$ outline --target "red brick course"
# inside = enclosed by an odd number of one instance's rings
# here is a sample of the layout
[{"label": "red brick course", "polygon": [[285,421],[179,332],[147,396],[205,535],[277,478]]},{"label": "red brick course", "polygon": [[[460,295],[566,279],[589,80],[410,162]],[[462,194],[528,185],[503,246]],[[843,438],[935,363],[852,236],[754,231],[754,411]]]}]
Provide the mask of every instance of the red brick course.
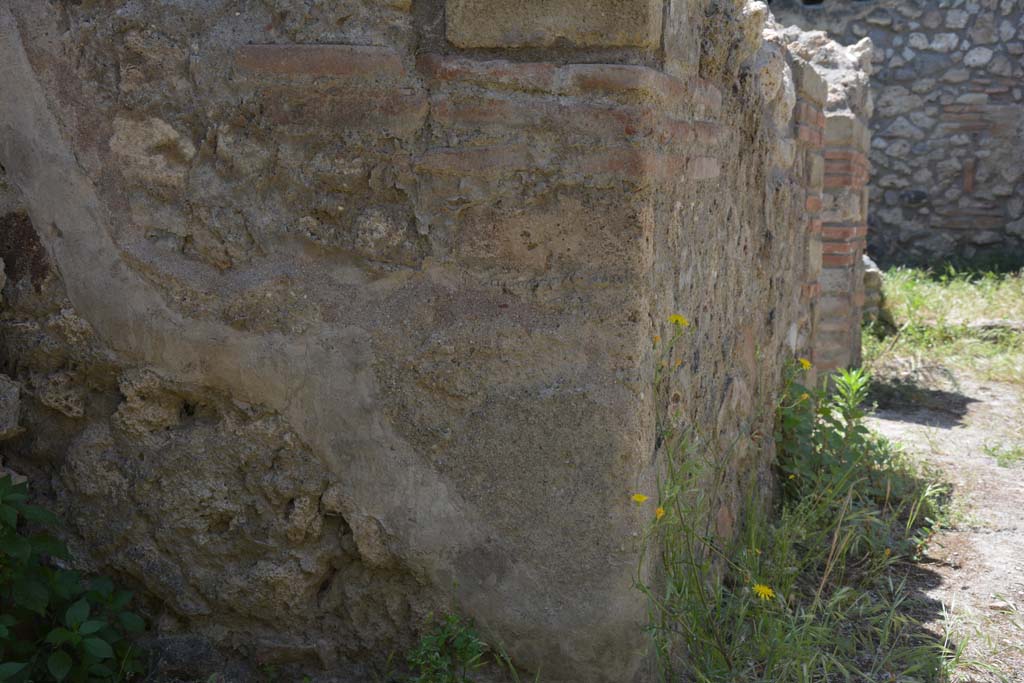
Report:
[{"label": "red brick course", "polygon": [[847,267],[851,266],[861,258],[857,252],[845,254],[823,254],[822,258],[824,267],[829,268]]},{"label": "red brick course", "polygon": [[868,175],[866,172],[830,173],[826,170],[824,185],[825,189],[834,189],[851,187],[856,188],[866,186],[868,179]]},{"label": "red brick course", "polygon": [[823,227],[822,234],[823,240],[830,242],[862,242],[866,239],[867,229],[867,225],[851,226],[838,226],[833,224]]},{"label": "red brick course", "polygon": [[802,284],[801,291],[801,300],[805,303],[818,298],[820,294],[820,283],[817,281]]},{"label": "red brick course", "polygon": [[822,145],[823,133],[821,128],[815,125],[797,124],[797,140],[814,145]]},{"label": "red brick course", "polygon": [[822,248],[824,254],[855,254],[861,249],[863,245],[857,242],[836,242],[823,240]]}]

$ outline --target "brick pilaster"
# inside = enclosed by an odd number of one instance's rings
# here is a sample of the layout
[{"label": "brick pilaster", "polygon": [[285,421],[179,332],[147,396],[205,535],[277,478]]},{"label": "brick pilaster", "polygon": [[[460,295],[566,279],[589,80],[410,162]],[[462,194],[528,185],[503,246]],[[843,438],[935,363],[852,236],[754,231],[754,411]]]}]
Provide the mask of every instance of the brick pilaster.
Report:
[{"label": "brick pilaster", "polygon": [[860,362],[860,328],[864,295],[861,263],[866,243],[869,165],[868,158],[870,133],[865,120],[847,111],[826,114],[824,153],[825,164],[823,185],[821,302],[815,359],[820,369],[827,370],[855,365]]}]

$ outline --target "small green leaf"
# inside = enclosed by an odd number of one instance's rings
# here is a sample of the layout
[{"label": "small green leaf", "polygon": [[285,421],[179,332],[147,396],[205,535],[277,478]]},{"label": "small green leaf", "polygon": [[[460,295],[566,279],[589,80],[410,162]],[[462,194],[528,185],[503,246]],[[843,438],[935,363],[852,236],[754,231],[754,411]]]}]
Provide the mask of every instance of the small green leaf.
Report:
[{"label": "small green leaf", "polygon": [[113,651],[110,645],[102,639],[93,637],[94,638],[85,638],[82,643],[84,650],[89,654],[99,659],[107,659],[113,657]]},{"label": "small green leaf", "polygon": [[0,681],[8,679],[18,673],[28,664],[25,663],[9,662],[7,663],[0,664]]},{"label": "small green leaf", "polygon": [[67,610],[65,616],[65,624],[70,628],[74,629],[84,622],[88,618],[90,611],[90,607],[88,603],[85,599],[81,599],[71,605]]},{"label": "small green leaf", "polygon": [[145,630],[145,622],[141,617],[131,612],[122,612],[117,616],[122,625],[128,633],[140,633]]},{"label": "small green leaf", "polygon": [[23,562],[27,561],[31,554],[32,546],[28,539],[14,533],[8,533],[0,538],[0,552]]},{"label": "small green leaf", "polygon": [[31,541],[33,548],[37,554],[43,554],[62,559],[70,559],[69,553],[64,543],[58,539],[47,534],[39,534],[31,537]]},{"label": "small green leaf", "polygon": [[101,576],[91,580],[89,584],[89,589],[98,593],[101,597],[105,599],[109,598],[114,591],[114,586],[113,582],[109,577]]},{"label": "small green leaf", "polygon": [[81,577],[77,572],[69,570],[59,570],[54,573],[51,583],[54,593],[63,601],[68,601],[80,595],[82,591]]},{"label": "small green leaf", "polygon": [[73,639],[74,634],[70,631],[62,627],[57,627],[50,631],[45,638],[46,642],[55,645],[60,645]]},{"label": "small green leaf", "polygon": [[110,603],[110,609],[117,610],[124,608],[130,601],[133,596],[132,591],[119,590],[113,594],[113,597]]},{"label": "small green leaf", "polygon": [[111,624],[107,623],[96,635],[104,640],[113,646],[114,646],[123,641],[124,641],[123,629],[114,628]]},{"label": "small green leaf", "polygon": [[91,675],[100,677],[104,679],[108,679],[114,675],[114,672],[107,666],[103,664],[95,664],[88,670]]},{"label": "small green leaf", "polygon": [[101,620],[88,620],[81,624],[78,631],[81,635],[90,635],[102,629],[106,624],[106,622]]},{"label": "small green leaf", "polygon": [[48,588],[40,582],[32,579],[23,578],[12,583],[13,602],[18,606],[23,607],[39,614],[44,614],[49,603],[50,594]]},{"label": "small green leaf", "polygon": [[18,515],[16,509],[8,505],[0,505],[0,520],[4,525],[13,529],[16,529]]},{"label": "small green leaf", "polygon": [[109,667],[103,664],[93,664],[89,669],[89,674],[93,676],[98,676],[104,680],[108,679],[112,676],[114,676],[114,671]]},{"label": "small green leaf", "polygon": [[52,676],[58,681],[62,681],[68,674],[72,666],[72,660],[66,653],[61,650],[57,650],[51,654],[47,661],[47,667]]},{"label": "small green leaf", "polygon": [[21,507],[21,513],[27,521],[46,526],[59,526],[59,521],[56,515],[44,508],[32,505],[26,505]]}]

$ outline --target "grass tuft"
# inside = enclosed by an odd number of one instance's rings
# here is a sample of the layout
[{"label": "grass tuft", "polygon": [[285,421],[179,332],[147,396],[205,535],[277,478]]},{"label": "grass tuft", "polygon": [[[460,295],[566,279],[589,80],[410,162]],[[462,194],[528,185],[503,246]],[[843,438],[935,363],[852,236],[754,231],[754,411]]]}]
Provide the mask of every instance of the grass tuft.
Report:
[{"label": "grass tuft", "polygon": [[665,441],[665,471],[659,487],[658,510],[645,538],[656,567],[640,566],[638,586],[650,599],[650,631],[663,681],[733,682],[746,681],[776,682],[945,680],[963,647],[925,632],[913,615],[924,602],[908,588],[906,580],[908,562],[920,556],[936,528],[948,489],[923,473],[889,442],[870,433],[863,424],[869,378],[859,370],[836,375],[833,394],[810,390],[799,385],[800,367],[793,365],[777,421],[779,501],[775,509],[767,510],[757,502],[757,491],[749,490],[748,513],[735,538],[720,538],[712,521],[719,498],[713,482],[721,480],[711,446],[694,429],[668,429]]},{"label": "grass tuft", "polygon": [[888,321],[876,323],[866,328],[863,340],[865,361],[870,365],[882,366],[896,358],[907,360],[914,368],[941,365],[971,370],[985,379],[1024,384],[1024,272],[962,271],[947,266],[937,270],[896,267],[885,272],[883,290]]},{"label": "grass tuft", "polygon": [[993,458],[1000,467],[1012,467],[1016,465],[1024,464],[1024,446],[1020,445],[1015,445],[1009,446],[997,444],[985,444],[982,451],[988,456]]}]

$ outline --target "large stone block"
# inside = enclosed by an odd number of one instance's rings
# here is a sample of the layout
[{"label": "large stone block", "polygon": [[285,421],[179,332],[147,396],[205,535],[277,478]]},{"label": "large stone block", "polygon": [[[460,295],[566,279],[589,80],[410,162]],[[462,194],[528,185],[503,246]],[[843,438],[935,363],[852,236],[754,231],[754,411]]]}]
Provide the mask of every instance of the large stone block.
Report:
[{"label": "large stone block", "polygon": [[581,47],[632,47],[652,49],[660,45],[663,7],[663,2],[655,0],[485,0],[446,0],[447,39],[454,45],[465,48],[542,47],[563,44]]}]

